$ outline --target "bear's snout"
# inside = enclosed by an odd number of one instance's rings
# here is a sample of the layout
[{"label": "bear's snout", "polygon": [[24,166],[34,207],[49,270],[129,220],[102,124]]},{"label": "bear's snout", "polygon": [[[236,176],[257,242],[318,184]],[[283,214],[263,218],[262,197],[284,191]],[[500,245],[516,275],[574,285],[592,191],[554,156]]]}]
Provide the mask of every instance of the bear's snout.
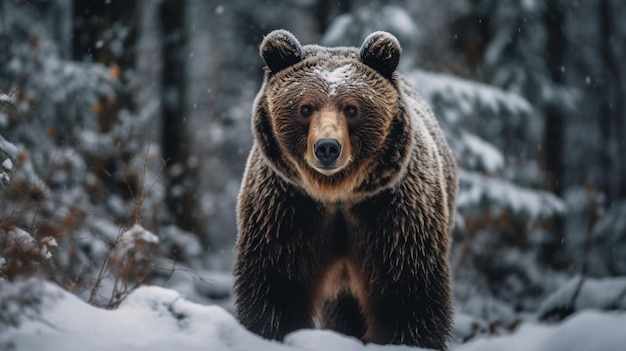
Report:
[{"label": "bear's snout", "polygon": [[320,175],[329,176],[335,174],[346,167],[351,161],[353,157],[351,148],[349,130],[346,118],[333,106],[324,106],[317,112],[312,115],[310,119],[307,139],[306,150],[304,153],[304,159],[313,172],[308,175],[316,177]]},{"label": "bear's snout", "polygon": [[331,166],[332,163],[338,159],[341,152],[341,145],[337,139],[331,138],[323,138],[314,143],[314,153],[317,159],[325,166]]}]

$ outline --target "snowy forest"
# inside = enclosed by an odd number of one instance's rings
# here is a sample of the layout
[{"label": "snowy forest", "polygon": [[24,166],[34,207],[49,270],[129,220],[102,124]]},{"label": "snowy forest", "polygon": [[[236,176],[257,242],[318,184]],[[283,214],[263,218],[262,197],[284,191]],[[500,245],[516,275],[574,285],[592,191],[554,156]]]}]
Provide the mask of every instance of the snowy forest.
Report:
[{"label": "snowy forest", "polygon": [[232,273],[237,235],[235,209],[245,162],[252,143],[251,106],[264,76],[258,48],[265,34],[281,28],[291,31],[304,44],[358,47],[369,33],[382,29],[396,35],[404,49],[399,69],[434,111],[460,168],[457,212],[450,262],[454,275],[455,326],[450,350],[622,350],[626,340],[626,76],[626,2],[617,0],[256,0],[0,0],[0,350],[145,350],[168,350],[185,344],[189,350],[359,350],[372,348],[328,331],[299,331],[282,343],[271,343],[246,332],[233,318]]}]

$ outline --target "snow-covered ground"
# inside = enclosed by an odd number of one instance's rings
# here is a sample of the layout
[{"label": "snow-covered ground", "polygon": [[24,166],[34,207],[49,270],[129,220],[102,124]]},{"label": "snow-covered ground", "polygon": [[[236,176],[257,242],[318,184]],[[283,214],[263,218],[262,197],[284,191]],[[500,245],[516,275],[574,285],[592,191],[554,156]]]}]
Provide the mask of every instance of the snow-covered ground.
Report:
[{"label": "snow-covered ground", "polygon": [[[219,351],[224,350],[256,351],[273,350],[338,350],[418,350],[410,347],[399,346],[363,345],[358,341],[330,331],[316,330],[302,330],[290,334],[283,343],[265,340],[245,330],[228,311],[219,306],[198,304],[187,300],[176,291],[154,286],[141,287],[131,294],[117,309],[107,310],[94,307],[55,285],[38,281],[32,281],[21,285],[3,284],[1,307],[4,317],[13,315],[14,320],[0,320],[4,325],[14,325],[0,331],[0,350],[29,351],[87,350],[94,351],[184,350],[188,351],[203,350]],[[596,310],[584,310],[573,315],[560,324],[546,324],[535,322],[525,322],[512,333],[495,337],[479,337],[461,345],[451,345],[452,350],[466,351],[515,350],[531,351],[535,350],[568,351],[623,351],[626,344],[626,313],[601,312]],[[31,310],[10,302],[17,297],[38,302],[34,304]],[[457,321],[457,329],[463,325],[461,316]],[[23,292],[26,288],[33,296],[26,296]]]}]

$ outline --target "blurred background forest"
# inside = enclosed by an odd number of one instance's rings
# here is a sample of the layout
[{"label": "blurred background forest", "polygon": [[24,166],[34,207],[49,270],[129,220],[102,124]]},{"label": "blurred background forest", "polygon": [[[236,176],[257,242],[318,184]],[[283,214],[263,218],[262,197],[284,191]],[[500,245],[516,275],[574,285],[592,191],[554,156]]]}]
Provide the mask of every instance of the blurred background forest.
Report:
[{"label": "blurred background forest", "polygon": [[[396,35],[404,47],[400,70],[433,107],[461,168],[457,223],[452,251],[457,311],[474,321],[470,330],[456,338],[462,341],[479,332],[494,333],[513,329],[525,313],[534,312],[541,320],[559,320],[581,308],[625,309],[626,285],[626,140],[625,109],[626,69],[621,63],[626,57],[626,2],[615,0],[582,1],[546,0],[367,0],[235,0],[225,1],[161,0],[0,0],[0,279],[9,282],[32,276],[51,280],[95,305],[114,307],[139,284],[162,284],[178,289],[192,299],[230,306],[230,271],[234,257],[236,197],[252,137],[249,124],[252,102],[262,80],[262,63],[257,51],[264,34],[279,27],[292,31],[303,43],[360,46],[367,33],[383,29]],[[612,295],[605,299],[581,298],[600,289]]]}]

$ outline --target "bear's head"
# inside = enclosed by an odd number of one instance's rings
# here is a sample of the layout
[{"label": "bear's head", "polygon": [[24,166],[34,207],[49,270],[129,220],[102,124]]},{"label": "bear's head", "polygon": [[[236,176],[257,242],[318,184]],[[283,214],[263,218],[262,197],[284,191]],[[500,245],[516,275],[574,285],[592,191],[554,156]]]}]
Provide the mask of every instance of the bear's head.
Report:
[{"label": "bear's head", "polygon": [[266,36],[260,47],[260,53],[266,65],[264,83],[255,102],[253,129],[259,149],[272,168],[288,181],[302,188],[312,196],[325,201],[345,200],[374,193],[392,184],[402,174],[411,146],[411,124],[402,100],[396,72],[402,49],[394,36],[385,32],[374,32],[366,38],[360,48],[328,48],[315,45],[302,45],[289,31],[277,30]]}]

